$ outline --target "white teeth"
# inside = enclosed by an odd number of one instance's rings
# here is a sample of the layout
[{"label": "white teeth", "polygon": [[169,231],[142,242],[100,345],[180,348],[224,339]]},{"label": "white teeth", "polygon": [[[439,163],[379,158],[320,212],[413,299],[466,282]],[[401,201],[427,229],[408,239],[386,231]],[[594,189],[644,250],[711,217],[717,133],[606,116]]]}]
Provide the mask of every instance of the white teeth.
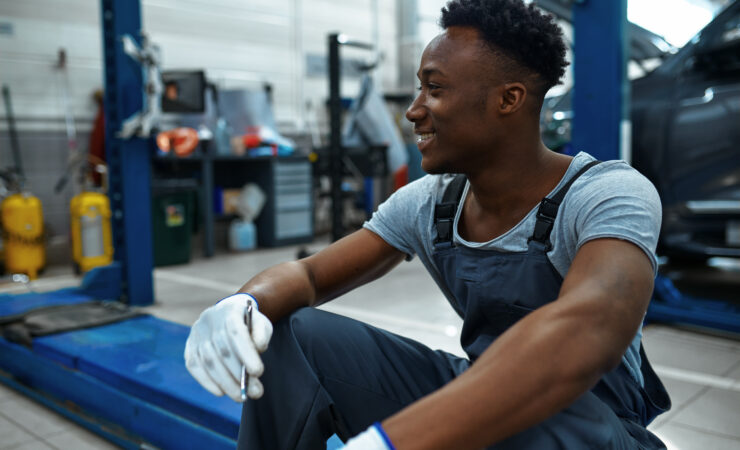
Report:
[{"label": "white teeth", "polygon": [[417,143],[420,143],[435,136],[437,134],[435,133],[424,133],[426,134],[422,134],[418,135],[417,139]]}]

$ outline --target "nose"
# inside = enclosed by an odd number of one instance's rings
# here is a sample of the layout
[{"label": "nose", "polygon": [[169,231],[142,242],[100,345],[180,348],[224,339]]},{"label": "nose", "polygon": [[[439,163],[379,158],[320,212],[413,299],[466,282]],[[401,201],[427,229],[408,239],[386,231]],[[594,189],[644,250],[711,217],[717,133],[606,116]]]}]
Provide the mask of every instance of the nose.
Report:
[{"label": "nose", "polygon": [[422,95],[417,95],[417,96],[412,103],[408,108],[405,115],[408,120],[413,123],[417,122],[424,118],[426,111],[421,105],[421,101]]}]

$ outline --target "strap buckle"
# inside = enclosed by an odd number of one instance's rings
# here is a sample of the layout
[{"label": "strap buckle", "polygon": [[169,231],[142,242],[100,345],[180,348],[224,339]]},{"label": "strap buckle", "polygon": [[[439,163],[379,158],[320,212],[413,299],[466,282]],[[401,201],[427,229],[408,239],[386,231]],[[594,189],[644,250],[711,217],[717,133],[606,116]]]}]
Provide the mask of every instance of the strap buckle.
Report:
[{"label": "strap buckle", "polygon": [[549,198],[545,196],[541,202],[537,212],[537,219],[545,221],[552,224],[556,218],[560,203]]},{"label": "strap buckle", "polygon": [[437,233],[437,237],[435,240],[435,244],[443,242],[452,242],[452,235],[454,219],[445,217],[437,219],[437,225],[436,223]]},{"label": "strap buckle", "polygon": [[541,202],[536,215],[537,220],[536,220],[534,232],[528,240],[528,244],[534,240],[544,245],[546,253],[552,249],[552,244],[550,240],[550,236],[558,210],[560,203],[549,198],[545,197]]}]

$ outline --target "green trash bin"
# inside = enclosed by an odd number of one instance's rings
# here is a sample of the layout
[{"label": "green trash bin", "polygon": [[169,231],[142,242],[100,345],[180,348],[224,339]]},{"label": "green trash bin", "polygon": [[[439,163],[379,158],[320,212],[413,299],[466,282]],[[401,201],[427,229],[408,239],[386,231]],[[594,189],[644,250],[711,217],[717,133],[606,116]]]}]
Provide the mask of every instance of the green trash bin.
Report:
[{"label": "green trash bin", "polygon": [[189,263],[191,254],[191,236],[193,228],[197,185],[194,180],[159,180],[152,183],[152,221],[154,256],[154,266],[162,266]]}]

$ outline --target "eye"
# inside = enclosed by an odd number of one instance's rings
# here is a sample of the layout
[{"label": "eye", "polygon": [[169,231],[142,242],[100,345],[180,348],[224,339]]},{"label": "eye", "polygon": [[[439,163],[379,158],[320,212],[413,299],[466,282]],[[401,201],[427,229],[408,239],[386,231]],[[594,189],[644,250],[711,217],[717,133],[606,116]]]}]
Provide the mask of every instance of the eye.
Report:
[{"label": "eye", "polygon": [[416,87],[417,91],[421,91],[425,88],[431,91],[433,91],[441,88],[442,87],[433,83],[425,83],[421,86]]}]

